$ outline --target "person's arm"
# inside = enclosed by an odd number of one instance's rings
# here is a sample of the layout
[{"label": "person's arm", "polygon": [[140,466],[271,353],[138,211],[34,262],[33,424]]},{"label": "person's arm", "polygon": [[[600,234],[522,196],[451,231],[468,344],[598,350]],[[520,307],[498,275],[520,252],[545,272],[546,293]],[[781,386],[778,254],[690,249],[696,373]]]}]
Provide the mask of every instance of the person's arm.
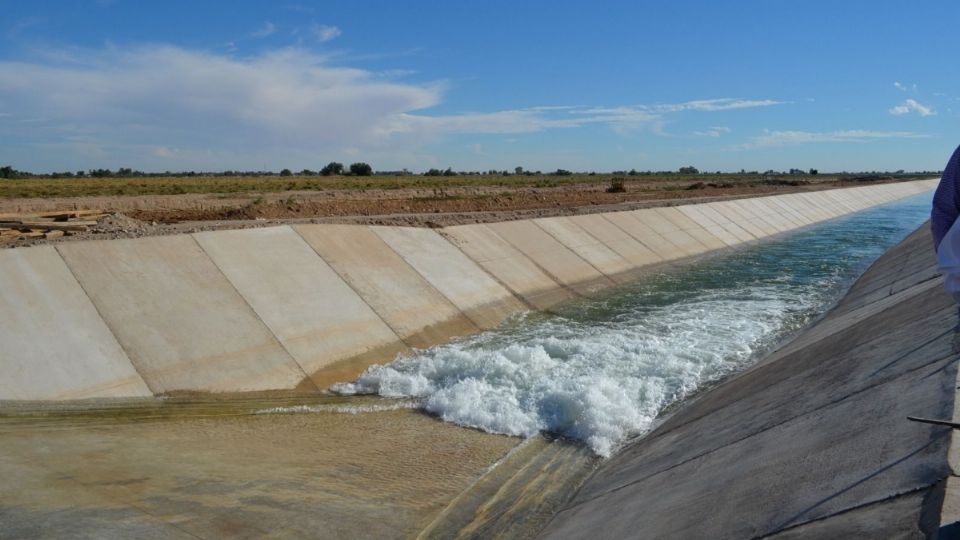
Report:
[{"label": "person's arm", "polygon": [[957,176],[960,171],[960,147],[953,154],[944,170],[943,175],[934,195],[931,216],[931,227],[935,249],[938,250],[941,242],[960,214],[960,195],[957,190],[959,186]]}]

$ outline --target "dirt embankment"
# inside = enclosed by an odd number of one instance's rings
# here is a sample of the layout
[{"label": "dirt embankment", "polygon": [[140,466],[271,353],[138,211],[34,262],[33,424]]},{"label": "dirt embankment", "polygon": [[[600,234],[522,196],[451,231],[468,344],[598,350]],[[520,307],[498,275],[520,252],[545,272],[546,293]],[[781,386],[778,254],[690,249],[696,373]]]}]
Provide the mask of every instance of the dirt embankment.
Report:
[{"label": "dirt embankment", "polygon": [[356,189],[262,193],[98,196],[0,199],[0,214],[7,215],[69,209],[101,210],[110,213],[87,231],[69,234],[56,240],[43,238],[0,238],[0,246],[12,247],[81,239],[134,237],[293,223],[352,223],[441,227],[450,225],[634,209],[690,202],[705,202],[722,199],[825,189],[852,185],[836,178],[825,178],[814,182],[805,182],[795,185],[773,182],[755,185],[696,182],[672,183],[626,183],[624,192],[609,192],[610,182],[577,183],[546,187],[524,186],[457,186],[446,188]]}]

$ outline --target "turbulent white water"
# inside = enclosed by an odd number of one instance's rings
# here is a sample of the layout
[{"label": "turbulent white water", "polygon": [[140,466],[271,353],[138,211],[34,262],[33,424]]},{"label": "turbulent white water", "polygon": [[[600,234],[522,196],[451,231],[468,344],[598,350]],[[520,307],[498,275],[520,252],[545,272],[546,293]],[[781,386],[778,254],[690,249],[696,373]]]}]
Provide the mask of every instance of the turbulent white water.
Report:
[{"label": "turbulent white water", "polygon": [[783,336],[801,327],[839,295],[847,284],[872,260],[924,220],[930,197],[920,197],[815,227],[785,240],[738,252],[689,269],[659,275],[595,299],[582,300],[564,307],[559,315],[530,314],[499,329],[400,358],[387,365],[370,367],[358,380],[333,387],[342,394],[379,394],[385,397],[420,398],[423,409],[450,422],[503,434],[530,436],[544,430],[584,441],[600,456],[610,456],[626,438],[646,432],[663,409],[706,384],[744,368]]}]

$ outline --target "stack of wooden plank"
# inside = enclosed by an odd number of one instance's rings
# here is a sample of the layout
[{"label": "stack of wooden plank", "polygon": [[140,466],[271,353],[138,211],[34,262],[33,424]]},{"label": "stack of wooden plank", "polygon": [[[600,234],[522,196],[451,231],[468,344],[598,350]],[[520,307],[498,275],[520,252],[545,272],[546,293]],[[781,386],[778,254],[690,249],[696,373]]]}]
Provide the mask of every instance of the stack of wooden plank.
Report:
[{"label": "stack of wooden plank", "polygon": [[19,238],[52,238],[87,231],[89,227],[96,225],[98,220],[107,213],[97,210],[66,210],[27,214],[0,214],[0,239],[11,240]]}]

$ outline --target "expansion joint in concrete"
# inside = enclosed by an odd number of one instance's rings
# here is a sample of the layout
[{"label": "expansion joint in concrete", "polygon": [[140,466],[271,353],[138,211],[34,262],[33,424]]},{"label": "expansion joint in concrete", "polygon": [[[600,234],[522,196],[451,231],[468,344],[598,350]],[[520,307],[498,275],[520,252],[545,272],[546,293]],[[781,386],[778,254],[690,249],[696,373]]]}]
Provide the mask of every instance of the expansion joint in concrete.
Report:
[{"label": "expansion joint in concrete", "polygon": [[[596,270],[598,274],[602,276],[606,279],[612,282],[611,278],[592,263],[588,260],[578,254],[571,249],[572,252],[589,266],[595,270]],[[550,231],[543,227],[534,220],[533,224],[546,234],[551,237],[559,243],[569,249],[570,247],[563,243],[560,238],[550,232]],[[584,233],[589,235],[585,230]]]},{"label": "expansion joint in concrete", "polygon": [[[537,310],[533,305],[517,291],[512,288],[506,283],[492,273],[486,270],[481,264],[477,263],[478,268],[481,270],[502,287],[513,295],[521,303],[530,310]],[[448,237],[446,233],[445,234],[442,229],[438,231],[439,236],[469,259],[473,260],[459,245]],[[491,231],[492,235],[497,233]]]},{"label": "expansion joint in concrete", "polygon": [[490,227],[491,233],[515,249],[533,265],[545,274],[549,278],[556,283],[558,289],[562,289],[569,293],[574,298],[581,298],[584,296],[569,285],[564,284],[562,280],[548,269],[523,253],[514,243]]},{"label": "expansion joint in concrete", "polygon": [[255,308],[251,305],[249,301],[223,271],[223,270],[204,248],[194,235],[190,234],[190,238],[197,247],[211,262],[219,274],[242,301],[249,311],[270,335],[273,340],[284,352],[293,364],[303,375],[303,382],[308,382],[318,393],[321,389],[315,384],[310,376],[286,345],[276,334],[272,328],[265,322]]},{"label": "expansion joint in concrete", "polygon": [[[396,337],[399,342],[411,349],[415,347],[392,325],[372,306],[367,301],[352,284],[341,276],[337,275],[341,280],[353,293],[357,298],[367,306],[370,310]],[[327,261],[311,242],[307,241],[296,227],[292,227],[292,229],[297,235],[324,263],[333,268],[329,261]]]},{"label": "expansion joint in concrete", "polygon": [[106,328],[109,330],[110,335],[124,355],[128,363],[150,392],[155,395],[162,392],[153,387],[148,379],[131,358],[131,354],[124,346],[116,336],[116,330],[112,327],[104,316],[101,310],[80,279],[79,279],[67,260],[60,251],[59,247],[54,246],[55,251],[83,293],[87,298]]}]

